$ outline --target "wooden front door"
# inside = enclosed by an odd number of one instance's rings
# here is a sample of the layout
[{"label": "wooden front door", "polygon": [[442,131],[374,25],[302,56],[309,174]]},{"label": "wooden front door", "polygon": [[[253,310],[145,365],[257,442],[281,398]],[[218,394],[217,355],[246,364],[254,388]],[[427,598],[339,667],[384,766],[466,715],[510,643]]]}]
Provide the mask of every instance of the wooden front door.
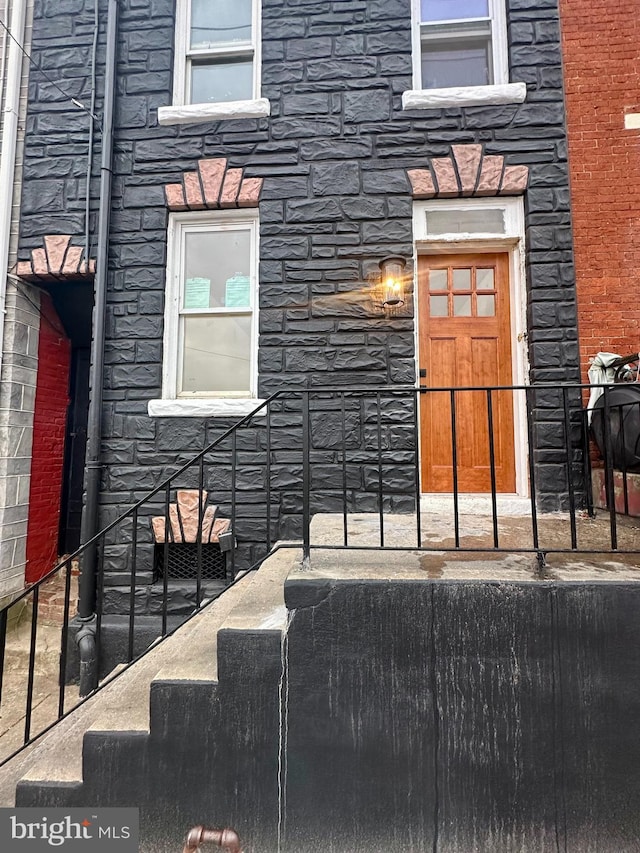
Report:
[{"label": "wooden front door", "polygon": [[[508,253],[421,256],[418,267],[421,385],[431,389],[441,387],[467,388],[471,386],[507,386],[512,384]],[[514,428],[512,391],[492,392],[489,406],[487,391],[455,391],[455,465],[458,492],[490,492],[492,484],[492,456],[496,491],[511,493],[515,491]],[[422,492],[451,492],[454,485],[454,446],[452,440],[451,392],[428,391],[420,396]]]}]

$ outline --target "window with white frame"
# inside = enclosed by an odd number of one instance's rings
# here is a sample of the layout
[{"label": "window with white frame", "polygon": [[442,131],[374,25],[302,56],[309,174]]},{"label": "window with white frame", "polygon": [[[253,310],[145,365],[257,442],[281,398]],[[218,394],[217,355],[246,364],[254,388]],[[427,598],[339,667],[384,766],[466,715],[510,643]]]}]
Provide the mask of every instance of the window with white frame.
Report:
[{"label": "window with white frame", "polygon": [[244,101],[258,98],[260,94],[259,61],[258,51],[259,39],[259,0],[178,0],[176,51],[174,82],[174,105],[223,103]]},{"label": "window with white frame", "polygon": [[418,45],[415,67],[416,89],[444,89],[456,87],[485,86],[508,83],[504,0],[414,0],[414,8],[416,35],[414,42]]},{"label": "window with white frame", "polygon": [[257,214],[223,211],[213,213],[172,214],[170,218],[165,319],[163,397],[167,399],[255,398],[257,388]]}]

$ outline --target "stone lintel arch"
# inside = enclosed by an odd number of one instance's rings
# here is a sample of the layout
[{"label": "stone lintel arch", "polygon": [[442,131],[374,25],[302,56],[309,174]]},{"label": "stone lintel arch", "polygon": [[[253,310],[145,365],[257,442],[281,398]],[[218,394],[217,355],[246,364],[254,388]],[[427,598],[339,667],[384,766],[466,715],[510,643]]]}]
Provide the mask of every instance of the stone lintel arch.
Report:
[{"label": "stone lintel arch", "polygon": [[485,155],[483,145],[478,144],[451,145],[452,151],[451,156],[427,158],[427,168],[409,169],[407,173],[415,199],[480,197],[521,195],[526,191],[529,177],[529,168],[524,165],[506,165],[504,155]]},{"label": "stone lintel arch", "polygon": [[165,184],[165,197],[168,208],[173,211],[212,210],[258,207],[263,182],[263,178],[252,178],[244,177],[244,168],[229,168],[227,158],[210,158],[199,160],[195,171],[183,172],[180,183]]},{"label": "stone lintel arch", "polygon": [[71,245],[72,235],[45,235],[43,239],[43,247],[31,250],[31,260],[19,261],[16,267],[16,273],[19,277],[29,281],[48,281],[75,278],[93,277],[95,273],[96,263],[95,259],[83,260],[84,248],[77,246]]}]

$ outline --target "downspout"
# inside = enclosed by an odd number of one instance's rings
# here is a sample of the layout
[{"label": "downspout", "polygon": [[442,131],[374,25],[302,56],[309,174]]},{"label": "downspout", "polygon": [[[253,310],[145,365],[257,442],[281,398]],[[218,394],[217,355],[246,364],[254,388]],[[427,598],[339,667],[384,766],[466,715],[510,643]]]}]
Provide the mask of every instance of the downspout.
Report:
[{"label": "downspout", "polygon": [[[111,198],[113,139],[113,123],[115,90],[117,23],[118,9],[117,0],[109,0],[107,22],[104,105],[102,120],[102,143],[96,267],[94,289],[90,375],[90,399],[88,413],[85,476],[86,495],[81,527],[81,542],[86,543],[96,535],[98,526],[98,501],[101,467],[101,456],[105,315],[108,268],[108,256]],[[99,674],[96,641],[97,628],[96,601],[97,547],[95,543],[83,552],[79,584],[78,620],[81,626],[76,636],[80,658],[80,696],[86,696],[97,686]]]},{"label": "downspout", "polygon": [[2,366],[7,278],[10,242],[11,216],[14,191],[14,181],[23,55],[19,46],[23,43],[25,31],[26,11],[26,0],[14,0],[11,13],[10,31],[13,38],[9,40],[9,48],[6,83],[6,98],[0,155],[0,232],[0,371]]}]

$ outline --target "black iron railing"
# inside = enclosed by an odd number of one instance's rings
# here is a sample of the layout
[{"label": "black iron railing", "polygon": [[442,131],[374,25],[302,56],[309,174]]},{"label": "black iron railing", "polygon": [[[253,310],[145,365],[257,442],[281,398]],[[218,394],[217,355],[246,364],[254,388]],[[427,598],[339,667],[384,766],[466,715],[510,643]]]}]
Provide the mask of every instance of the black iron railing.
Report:
[{"label": "black iron railing", "polygon": [[[79,704],[71,682],[78,666],[75,638],[78,628],[72,604],[72,566],[79,560],[84,573],[93,570],[85,555],[96,555],[95,649],[101,677],[121,662],[103,648],[111,618],[127,622],[126,664],[146,653],[151,639],[141,630],[142,616],[158,636],[167,637],[184,620],[220,594],[244,572],[257,568],[274,547],[301,547],[306,562],[316,549],[380,549],[443,552],[532,553],[541,564],[550,553],[637,554],[640,549],[635,529],[616,514],[616,477],[623,476],[626,511],[630,511],[626,484],[639,448],[620,456],[620,443],[633,444],[634,419],[640,417],[640,400],[617,403],[611,395],[617,386],[605,386],[597,419],[607,508],[595,524],[591,483],[594,452],[584,405],[587,385],[439,388],[320,388],[277,393],[213,440],[206,448],[106,526],[103,530],[0,612],[0,714],[8,694],[15,714],[16,678],[21,678],[21,738],[8,749],[12,755]],[[56,701],[49,721],[34,718],[39,675],[38,654],[42,587],[57,577],[65,593],[60,627]],[[20,603],[30,611],[30,623],[25,634],[25,663],[19,676],[9,659],[10,615]],[[504,522],[516,500],[520,516],[515,531]],[[173,611],[174,584],[180,584],[182,607]],[[467,492],[483,492],[470,505]],[[183,507],[191,500],[190,519]]]}]

